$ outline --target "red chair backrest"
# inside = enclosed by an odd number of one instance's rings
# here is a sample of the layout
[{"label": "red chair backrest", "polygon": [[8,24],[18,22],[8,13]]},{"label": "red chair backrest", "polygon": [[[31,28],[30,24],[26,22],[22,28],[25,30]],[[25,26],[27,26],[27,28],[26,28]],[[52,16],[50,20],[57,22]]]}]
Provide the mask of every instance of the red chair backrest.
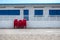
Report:
[{"label": "red chair backrest", "polygon": [[18,20],[16,18],[14,21],[14,28],[18,27]]},{"label": "red chair backrest", "polygon": [[23,20],[19,20],[19,28],[24,28],[23,24]]},{"label": "red chair backrest", "polygon": [[27,24],[26,19],[23,19],[23,26],[25,26],[26,28]]},{"label": "red chair backrest", "polygon": [[22,26],[22,20],[19,20],[19,26]]}]

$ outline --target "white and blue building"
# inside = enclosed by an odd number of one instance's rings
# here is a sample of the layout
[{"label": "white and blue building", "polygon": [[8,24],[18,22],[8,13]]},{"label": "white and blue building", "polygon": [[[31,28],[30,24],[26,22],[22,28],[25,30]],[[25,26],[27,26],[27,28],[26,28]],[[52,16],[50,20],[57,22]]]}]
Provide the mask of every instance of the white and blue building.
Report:
[{"label": "white and blue building", "polygon": [[47,4],[42,4],[36,3],[38,4],[34,3],[36,4],[32,3],[33,4],[29,3],[31,4],[0,4],[0,28],[14,28],[13,24],[14,20],[15,19],[19,19],[17,20],[24,19],[24,17],[27,21],[27,28],[60,28],[60,4],[59,3],[55,3],[51,4],[53,3]]}]

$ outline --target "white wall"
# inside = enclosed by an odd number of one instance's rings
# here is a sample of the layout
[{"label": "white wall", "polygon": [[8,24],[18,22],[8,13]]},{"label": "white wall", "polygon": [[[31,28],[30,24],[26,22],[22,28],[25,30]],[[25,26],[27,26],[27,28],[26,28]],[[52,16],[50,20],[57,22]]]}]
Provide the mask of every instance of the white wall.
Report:
[{"label": "white wall", "polygon": [[10,20],[6,21],[8,20],[2,21],[4,20],[0,21],[0,28],[14,28],[14,26],[13,21]]},{"label": "white wall", "polygon": [[27,24],[27,28],[59,28],[60,26],[60,21],[28,21]]},{"label": "white wall", "polygon": [[[56,10],[60,9],[60,8],[53,8],[49,7],[39,8],[33,8],[33,6],[26,6],[25,8],[0,8],[0,10],[4,10],[5,9],[5,10],[10,9],[8,10],[12,9],[10,10],[15,9],[15,10],[19,9],[20,11],[20,15],[15,15],[17,16],[13,15],[10,15],[12,16],[8,15],[7,16],[5,15],[0,15],[0,28],[13,28],[13,20],[17,18],[18,19],[23,19],[24,15],[23,16],[23,11],[24,9],[28,9],[29,11],[29,21],[27,21],[27,28],[43,28],[41,27],[46,28],[51,27],[51,28],[55,27],[53,28],[58,27],[60,27],[60,15],[59,17],[55,16],[56,17],[50,17],[49,14],[49,9],[58,9]],[[34,17],[34,10],[37,9],[43,10],[43,16],[39,17]]]},{"label": "white wall", "polygon": [[[60,21],[27,21],[27,28],[59,28],[60,26]],[[0,28],[14,28],[14,26],[13,21],[9,21],[11,20],[7,21],[0,21]]]}]

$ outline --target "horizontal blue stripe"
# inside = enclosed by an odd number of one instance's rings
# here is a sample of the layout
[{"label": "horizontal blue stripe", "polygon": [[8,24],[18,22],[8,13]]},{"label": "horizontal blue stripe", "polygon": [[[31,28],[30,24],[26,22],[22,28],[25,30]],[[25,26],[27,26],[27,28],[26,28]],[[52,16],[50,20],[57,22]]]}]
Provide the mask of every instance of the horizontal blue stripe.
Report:
[{"label": "horizontal blue stripe", "polygon": [[0,10],[0,15],[20,15],[20,10]]},{"label": "horizontal blue stripe", "polygon": [[4,3],[6,4],[0,4],[1,5],[60,5],[60,3],[12,3],[8,4]]},{"label": "horizontal blue stripe", "polygon": [[34,15],[43,15],[43,10],[35,10],[34,13]]},{"label": "horizontal blue stripe", "polygon": [[60,10],[49,10],[49,15],[60,15]]}]

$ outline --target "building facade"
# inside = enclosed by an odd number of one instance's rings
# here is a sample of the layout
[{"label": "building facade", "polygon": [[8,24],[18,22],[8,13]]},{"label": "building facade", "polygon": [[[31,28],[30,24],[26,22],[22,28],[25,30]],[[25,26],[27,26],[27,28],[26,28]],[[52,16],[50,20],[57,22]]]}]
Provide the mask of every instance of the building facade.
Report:
[{"label": "building facade", "polygon": [[18,20],[22,19],[26,19],[27,21],[27,28],[59,28],[60,26],[60,4],[0,4],[0,28],[13,28],[13,23],[14,19],[18,19]]}]

